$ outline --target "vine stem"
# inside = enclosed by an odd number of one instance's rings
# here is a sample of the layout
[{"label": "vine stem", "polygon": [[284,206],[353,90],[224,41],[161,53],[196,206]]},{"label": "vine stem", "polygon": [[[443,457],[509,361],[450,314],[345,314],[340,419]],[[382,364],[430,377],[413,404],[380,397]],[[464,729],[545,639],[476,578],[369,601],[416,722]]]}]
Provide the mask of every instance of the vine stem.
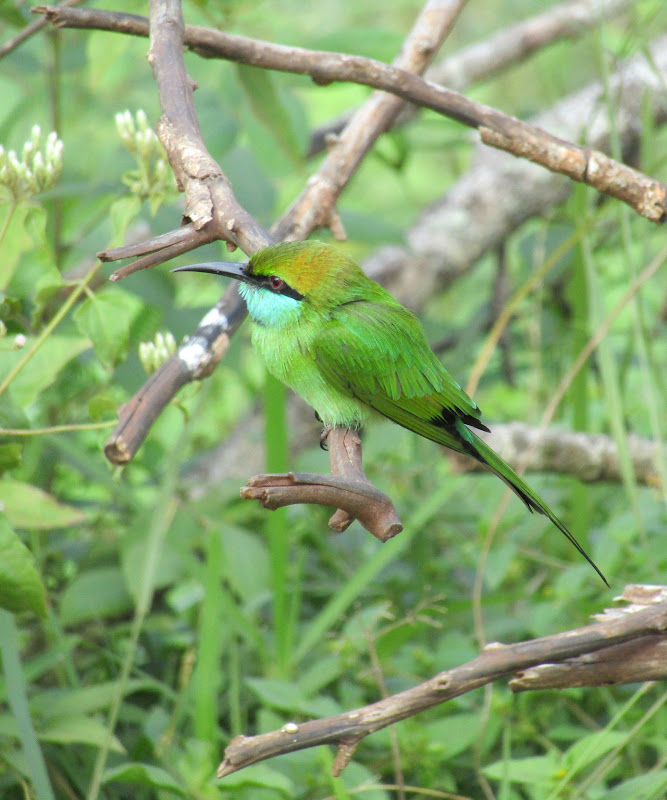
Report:
[{"label": "vine stem", "polygon": [[95,430],[108,428],[117,424],[117,420],[110,420],[101,422],[74,424],[60,425],[31,429],[22,429],[0,428],[0,435],[15,436],[29,436],[53,434],[68,432],[88,430]]},{"label": "vine stem", "polygon": [[12,194],[12,198],[10,202],[8,211],[0,229],[0,245],[8,229],[10,222],[17,207],[17,202]]},{"label": "vine stem", "polygon": [[0,394],[1,396],[11,383],[27,364],[48,337],[67,314],[79,298],[86,290],[88,285],[101,266],[101,262],[97,262],[94,266],[79,283],[77,287],[69,296],[65,302],[20,359],[9,372],[0,385]]}]

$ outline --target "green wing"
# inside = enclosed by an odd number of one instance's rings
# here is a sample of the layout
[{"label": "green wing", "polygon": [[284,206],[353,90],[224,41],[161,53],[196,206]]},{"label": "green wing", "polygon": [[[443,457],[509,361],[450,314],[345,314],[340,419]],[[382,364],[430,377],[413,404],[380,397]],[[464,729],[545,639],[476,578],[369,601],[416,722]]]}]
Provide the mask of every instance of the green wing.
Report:
[{"label": "green wing", "polygon": [[473,441],[472,435],[461,422],[484,430],[488,430],[480,421],[481,412],[435,357],[426,340],[420,324],[412,314],[397,303],[358,301],[337,307],[323,331],[312,343],[310,349],[318,369],[326,381],[341,392],[350,394],[398,424],[427,438],[461,452],[468,452],[466,444]]},{"label": "green wing", "polygon": [[403,427],[456,451],[470,455],[485,465],[508,485],[520,498],[530,511],[535,511],[548,517],[588,561],[607,584],[605,577],[565,526],[539,497],[493,450],[468,429],[466,425],[489,431],[480,421],[481,411],[446,371],[429,348],[419,323],[411,313],[398,304],[359,301],[339,306],[324,331],[311,344],[311,353],[323,378],[342,393],[351,395]]}]

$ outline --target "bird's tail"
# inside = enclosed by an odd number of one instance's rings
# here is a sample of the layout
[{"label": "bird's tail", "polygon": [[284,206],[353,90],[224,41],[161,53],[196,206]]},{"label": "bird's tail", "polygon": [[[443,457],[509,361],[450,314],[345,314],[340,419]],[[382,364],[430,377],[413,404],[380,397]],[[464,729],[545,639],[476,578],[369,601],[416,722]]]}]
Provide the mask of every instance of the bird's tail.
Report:
[{"label": "bird's tail", "polygon": [[472,432],[468,431],[474,438],[473,446],[477,454],[472,454],[472,448],[465,450],[486,466],[506,483],[524,503],[531,512],[535,511],[547,517],[565,536],[580,553],[592,566],[607,586],[609,585],[604,575],[567,528],[530,487],[515,473],[513,469],[500,458],[488,445]]}]

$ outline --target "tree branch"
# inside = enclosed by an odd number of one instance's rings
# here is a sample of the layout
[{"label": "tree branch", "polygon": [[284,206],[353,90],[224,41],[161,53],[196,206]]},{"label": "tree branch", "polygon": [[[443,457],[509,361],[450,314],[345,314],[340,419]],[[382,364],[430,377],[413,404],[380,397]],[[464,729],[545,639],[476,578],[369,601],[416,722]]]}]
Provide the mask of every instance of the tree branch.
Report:
[{"label": "tree branch", "polygon": [[[525,60],[535,52],[551,44],[564,39],[578,39],[603,20],[608,20],[635,4],[635,0],[582,0],[578,2],[565,2],[502,30],[481,41],[467,46],[436,63],[426,73],[427,80],[459,91],[499,73]],[[312,156],[324,149],[330,137],[341,132],[351,115],[347,114],[336,120],[313,131],[308,155]],[[396,124],[404,124],[412,119],[417,110],[413,105],[403,110]]]},{"label": "tree branch", "polygon": [[[478,146],[470,167],[442,197],[430,205],[405,234],[406,246],[384,246],[365,260],[364,267],[368,275],[384,285],[405,305],[418,309],[435,293],[462,277],[486,254],[494,251],[529,219],[545,215],[568,197],[573,188],[572,182],[559,175],[545,171],[524,160],[512,158],[503,153]],[[633,152],[639,144],[642,98],[650,98],[655,125],[667,122],[667,36],[653,42],[647,58],[642,54],[624,63],[609,77],[609,92],[614,98],[615,114],[613,119],[624,153]],[[608,148],[611,119],[606,108],[605,91],[600,83],[594,82],[566,97],[531,120],[531,125],[556,130],[561,137],[577,140],[585,135],[591,148]]]},{"label": "tree branch", "polygon": [[[622,475],[616,442],[608,435],[550,429],[541,434],[540,429],[516,422],[503,425],[494,425],[491,434],[481,432],[480,436],[506,461],[513,467],[523,466],[523,458],[530,453],[525,471],[554,473],[569,475],[583,482],[621,482]],[[629,455],[632,462],[634,475],[639,483],[655,487],[661,486],[658,464],[658,443],[630,434],[628,438]],[[452,459],[461,471],[483,471],[483,467],[470,459],[453,454]]]},{"label": "tree branch", "polygon": [[[287,210],[275,228],[275,234],[280,239],[301,239],[313,228],[330,225],[336,201],[376,139],[390,127],[405,106],[404,102],[397,97],[380,92],[374,92],[358,111],[354,113],[339,137],[329,142],[329,152],[317,172]],[[407,38],[400,52],[389,69],[400,70],[402,74],[413,74],[415,78],[425,70],[453,25],[466,0],[451,0],[447,3],[429,2]],[[280,48],[274,52],[276,63],[292,64],[291,56],[285,63],[283,57],[285,49],[291,54],[296,48]],[[249,41],[253,48],[263,51],[265,43]],[[346,58],[354,61],[356,57],[342,56],[343,62]],[[306,61],[310,61],[311,55],[305,55]],[[310,66],[316,67],[316,57]],[[313,75],[316,84],[321,82]],[[304,50],[301,55],[310,53]]]},{"label": "tree branch", "polygon": [[[667,627],[667,587],[640,587],[628,586],[622,596],[635,604],[621,611],[609,612],[601,621],[587,627],[512,645],[490,644],[471,662],[439,674],[424,683],[375,703],[337,716],[299,723],[288,722],[279,730],[250,737],[240,736],[230,741],[218,770],[218,777],[223,777],[254,763],[283,754],[323,744],[338,746],[340,757],[334,764],[334,774],[339,774],[363,738],[376,731],[494,681],[512,675],[523,675],[541,665],[575,659],[588,654],[618,652],[615,648],[646,642],[648,637],[665,642]],[[632,670],[617,674],[622,682],[646,679]],[[601,680],[586,685],[606,685],[610,673],[606,671]],[[534,687],[521,684],[516,689],[523,690]],[[648,667],[650,676],[657,673],[653,667]],[[560,670],[567,670],[567,664],[560,664]],[[573,685],[565,679],[559,685]],[[576,661],[574,674],[579,675]]]},{"label": "tree branch", "polygon": [[[661,224],[667,217],[667,186],[599,152],[563,139],[453,91],[425,80],[401,67],[401,56],[397,64],[390,66],[369,58],[272,44],[193,25],[188,32],[188,42],[192,49],[204,57],[218,57],[263,68],[309,75],[318,85],[338,81],[348,81],[383,90],[414,104],[428,108],[478,130],[484,143],[540,165],[623,201],[651,221]],[[50,16],[56,24],[65,24],[62,20],[92,15],[88,9],[65,10],[59,17],[50,7],[39,6],[37,10]],[[316,226],[329,224],[328,217],[315,220]],[[291,210],[295,218],[300,208],[298,199]],[[294,238],[302,238],[297,224]],[[329,200],[327,208],[332,207],[333,201]]]},{"label": "tree branch", "polygon": [[272,510],[289,505],[304,503],[331,506],[338,509],[329,522],[329,527],[337,532],[343,532],[355,519],[381,542],[385,542],[402,531],[403,527],[391,501],[385,494],[376,489],[363,472],[361,453],[361,440],[356,432],[345,428],[332,428],[327,438],[332,474],[327,476],[307,473],[264,474],[255,476],[241,490],[241,497],[258,500],[264,508]]}]

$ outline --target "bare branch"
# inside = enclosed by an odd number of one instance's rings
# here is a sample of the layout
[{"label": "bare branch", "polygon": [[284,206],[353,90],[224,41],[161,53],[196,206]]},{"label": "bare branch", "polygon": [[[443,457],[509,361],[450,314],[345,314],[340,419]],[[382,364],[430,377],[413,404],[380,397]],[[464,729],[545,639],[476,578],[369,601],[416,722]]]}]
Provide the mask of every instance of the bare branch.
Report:
[{"label": "bare branch", "polygon": [[[299,197],[293,202],[274,229],[278,239],[304,239],[312,229],[330,224],[336,201],[376,139],[391,126],[406,104],[396,97],[379,92],[375,92],[353,116],[340,135],[329,143],[329,152],[315,175],[311,178]],[[450,30],[465,1],[457,2],[453,0],[446,3],[428,2],[392,65],[386,69],[400,70],[402,74],[423,73]],[[292,64],[292,56],[286,63],[281,56],[293,53],[295,48],[286,48],[287,53],[276,51],[276,63]],[[298,51],[310,62],[311,56],[307,51]],[[263,43],[253,43],[253,48],[263,50]],[[328,81],[318,79],[319,73],[312,75],[316,83]],[[342,56],[343,63],[347,58],[353,61],[358,57]],[[310,66],[317,68],[317,56]]]},{"label": "bare branch", "polygon": [[150,240],[141,242],[136,242],[107,250],[98,252],[96,255],[102,261],[113,261],[143,255],[154,252],[166,247],[181,243],[188,240],[196,230],[193,223],[188,223],[182,227],[158,236]]},{"label": "bare branch", "polygon": [[105,445],[104,452],[110,462],[121,465],[128,463],[133,457],[146,436],[156,418],[181,388],[194,380],[202,379],[211,373],[228,348],[230,339],[245,317],[246,310],[235,285],[231,285],[212,310],[208,312],[193,335],[188,338],[162,367],[154,373],[139,391],[119,409],[119,422]]},{"label": "bare branch", "polygon": [[[656,223],[662,223],[667,217],[667,186],[634,169],[586,147],[567,141],[451,90],[422,79],[397,65],[388,66],[372,59],[273,44],[193,26],[198,44],[191,47],[202,56],[223,58],[264,68],[310,75],[317,84],[324,84],[336,81],[350,81],[389,92],[407,101],[436,111],[480,131],[482,142],[534,162],[627,203],[638,213]],[[282,228],[277,229],[278,238],[303,238],[299,226],[304,210],[300,207],[312,194],[312,189],[293,204],[288,218],[300,221],[294,226],[293,236],[283,234]],[[321,190],[325,210],[330,211],[335,201],[330,188],[324,185]],[[328,218],[314,219],[315,226],[328,224]],[[355,125],[356,114],[345,130]],[[46,7],[39,7],[42,12],[51,13]],[[314,208],[308,205],[308,211],[314,214]],[[76,14],[79,10],[71,10],[68,15]]]},{"label": "bare branch", "polygon": [[[510,465],[518,467],[526,454],[531,453],[525,471],[556,473],[569,475],[583,482],[621,482],[622,475],[616,442],[608,435],[548,429],[542,435],[540,429],[517,422],[504,425],[493,425],[491,434],[481,432],[480,436]],[[658,466],[658,443],[630,434],[628,438],[628,447],[635,477],[639,483],[656,487],[661,485]],[[472,460],[455,454],[451,457],[462,471],[480,471]]]},{"label": "bare branch", "polygon": [[[525,60],[536,51],[563,39],[576,39],[587,33],[589,29],[604,20],[608,20],[635,4],[635,0],[583,0],[579,2],[565,2],[502,30],[481,41],[465,47],[435,64],[426,73],[427,80],[458,91],[462,91],[473,84],[495,75]],[[349,114],[313,132],[308,155],[313,155],[326,148],[327,138],[340,132],[349,118]],[[403,110],[396,124],[404,124],[412,119],[417,110],[413,105]]]},{"label": "bare branch", "polygon": [[587,687],[667,679],[667,638],[663,635],[650,635],[591,654],[588,653],[560,664],[550,664],[540,665],[521,672],[509,682],[510,689],[516,693],[530,690]]},{"label": "bare branch", "polygon": [[[0,60],[42,29],[48,23],[48,19],[42,18],[31,23],[21,30],[13,37],[0,47]],[[84,1],[82,0],[63,0],[58,6],[59,8],[72,6]]]},{"label": "bare branch", "polygon": [[179,186],[185,194],[186,214],[198,231],[211,224],[218,239],[228,240],[248,254],[273,242],[272,238],[237,201],[229,181],[206,148],[197,118],[193,100],[194,84],[187,74],[183,58],[183,44],[185,31],[180,4],[175,0],[153,0],[150,4],[150,47],[148,59],[152,67],[158,89],[162,114],[157,127],[159,140],[165,149]]},{"label": "bare branch", "polygon": [[[667,636],[652,634],[593,653],[570,659],[562,664],[545,664],[518,673],[508,684],[514,693],[536,689],[594,686],[667,679]],[[621,598],[633,604],[624,608],[615,608],[595,617],[601,621],[618,618],[635,612],[649,605],[667,602],[667,586],[627,585]]]},{"label": "bare branch", "polygon": [[[602,651],[606,652],[629,642],[642,641],[649,637],[665,640],[667,628],[667,595],[667,587],[652,587],[658,598],[641,607],[635,605],[587,627],[512,645],[490,644],[471,662],[439,674],[424,683],[375,703],[337,716],[300,723],[288,722],[282,729],[251,737],[239,736],[230,742],[218,770],[218,777],[223,777],[252,764],[282,754],[323,744],[332,744],[347,752],[369,734],[501,678],[522,673],[543,664],[551,664]],[[348,761],[344,754],[336,763],[336,770],[342,769]],[[645,679],[632,674],[632,681]]]},{"label": "bare branch", "polygon": [[[562,176],[540,169],[533,164],[478,145],[471,167],[442,197],[428,208],[405,234],[406,247],[389,246],[378,249],[364,264],[367,273],[385,286],[403,303],[412,308],[419,308],[435,293],[461,277],[486,254],[495,250],[529,219],[544,215],[567,198],[573,188],[573,183]],[[642,97],[650,100],[656,126],[667,122],[667,37],[663,36],[652,43],[648,59],[642,54],[621,65],[609,78],[609,92],[613,95],[616,112],[613,120],[624,152],[632,152],[639,144]],[[592,148],[603,149],[609,146],[610,118],[605,106],[603,86],[595,82],[570,95],[531,120],[531,125],[556,131],[564,138],[578,140],[584,135]]]},{"label": "bare branch", "polygon": [[374,487],[363,472],[361,454],[361,442],[357,432],[344,428],[332,428],[327,437],[332,475],[316,475],[308,473],[291,473],[254,476],[241,490],[241,497],[258,500],[264,508],[274,510],[284,506],[302,503],[330,506],[338,509],[329,522],[329,526],[337,532],[343,532],[355,519],[374,536],[384,543],[402,531],[403,527],[389,498]]}]

